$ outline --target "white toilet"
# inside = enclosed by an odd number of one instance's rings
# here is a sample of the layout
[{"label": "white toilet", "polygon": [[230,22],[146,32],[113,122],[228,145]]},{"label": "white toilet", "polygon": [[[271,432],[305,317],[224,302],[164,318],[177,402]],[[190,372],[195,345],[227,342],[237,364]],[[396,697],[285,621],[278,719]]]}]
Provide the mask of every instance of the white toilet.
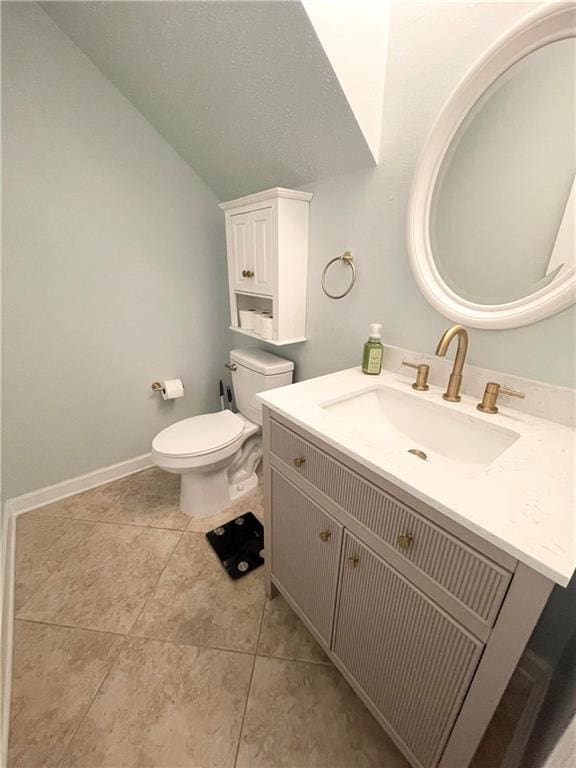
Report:
[{"label": "white toilet", "polygon": [[256,393],[292,384],[294,366],[292,362],[256,348],[230,351],[230,367],[236,401],[240,413],[236,414],[229,410],[196,416],[178,422],[161,431],[152,441],[152,458],[155,464],[163,470],[181,475],[180,510],[194,517],[205,517],[222,511],[234,501],[256,487],[258,482],[256,471],[262,455],[261,426],[262,421],[261,406],[256,399]]}]

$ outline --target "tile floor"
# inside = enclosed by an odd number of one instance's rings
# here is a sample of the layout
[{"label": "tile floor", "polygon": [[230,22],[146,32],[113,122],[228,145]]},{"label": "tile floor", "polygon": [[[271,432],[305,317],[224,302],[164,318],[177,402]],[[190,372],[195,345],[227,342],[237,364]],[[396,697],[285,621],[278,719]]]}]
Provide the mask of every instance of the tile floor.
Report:
[{"label": "tile floor", "polygon": [[265,597],[262,568],[233,583],[205,541],[204,532],[248,509],[262,517],[261,495],[259,489],[219,516],[196,522],[178,511],[179,477],[152,469],[23,515],[17,524],[16,605],[10,768],[118,768],[122,766],[170,768],[409,768],[407,764],[281,597],[269,602]]},{"label": "tile floor", "polygon": [[204,539],[203,532],[250,509],[262,517],[260,489],[217,516],[196,522],[178,511],[178,477],[152,469],[23,515],[17,526],[15,643],[9,768],[116,768],[127,766],[145,768],[405,768],[409,766],[281,597],[270,602],[265,598],[262,569],[232,583]]}]

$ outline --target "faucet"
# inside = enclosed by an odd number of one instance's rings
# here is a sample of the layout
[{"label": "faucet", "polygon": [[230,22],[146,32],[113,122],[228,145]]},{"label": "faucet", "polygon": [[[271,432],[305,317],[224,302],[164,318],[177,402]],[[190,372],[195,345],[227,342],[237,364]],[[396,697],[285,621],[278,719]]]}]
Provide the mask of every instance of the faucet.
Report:
[{"label": "faucet", "polygon": [[452,402],[458,402],[462,399],[459,393],[463,377],[462,372],[468,347],[468,334],[465,328],[459,325],[455,325],[448,329],[442,336],[438,344],[435,355],[445,357],[448,348],[454,337],[458,337],[458,344],[453,369],[450,375],[446,392],[442,395],[445,400]]}]

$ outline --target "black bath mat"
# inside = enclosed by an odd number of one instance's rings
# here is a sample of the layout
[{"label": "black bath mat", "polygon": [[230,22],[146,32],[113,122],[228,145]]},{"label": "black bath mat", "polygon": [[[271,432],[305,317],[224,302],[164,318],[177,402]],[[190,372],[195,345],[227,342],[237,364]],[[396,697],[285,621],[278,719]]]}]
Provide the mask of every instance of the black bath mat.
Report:
[{"label": "black bath mat", "polygon": [[240,578],[265,563],[263,557],[264,553],[263,526],[257,518],[250,511],[221,526],[206,533],[206,537],[231,578],[235,580]]}]

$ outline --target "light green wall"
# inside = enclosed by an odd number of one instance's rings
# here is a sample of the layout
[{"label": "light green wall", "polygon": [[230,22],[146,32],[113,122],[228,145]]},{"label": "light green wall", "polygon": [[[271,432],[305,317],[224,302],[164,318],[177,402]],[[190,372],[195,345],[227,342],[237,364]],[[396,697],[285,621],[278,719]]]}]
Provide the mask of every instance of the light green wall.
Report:
[{"label": "light green wall", "polygon": [[[217,407],[217,382],[228,343],[225,250],[222,217],[213,194],[191,169],[34,3],[3,3],[3,143],[4,477],[6,498],[23,493],[147,452],[154,433],[177,419]],[[166,404],[149,389],[153,379],[182,377],[186,387],[186,398]]]},{"label": "light green wall", "polygon": [[[307,319],[308,342],[282,350],[297,363],[297,378],[302,379],[358,364],[370,322],[382,322],[385,343],[432,353],[443,330],[453,323],[431,308],[417,287],[409,266],[405,233],[408,196],[417,159],[427,135],[442,106],[465,72],[497,37],[538,5],[530,3],[396,3],[392,7],[380,167],[370,170],[346,175],[303,187],[315,195],[311,204],[309,285]],[[576,313],[573,308],[533,325],[506,331],[470,330],[469,363],[568,386],[575,386]],[[320,290],[320,274],[326,262],[349,248],[357,259],[358,277],[356,286],[348,298],[332,302]]]}]

